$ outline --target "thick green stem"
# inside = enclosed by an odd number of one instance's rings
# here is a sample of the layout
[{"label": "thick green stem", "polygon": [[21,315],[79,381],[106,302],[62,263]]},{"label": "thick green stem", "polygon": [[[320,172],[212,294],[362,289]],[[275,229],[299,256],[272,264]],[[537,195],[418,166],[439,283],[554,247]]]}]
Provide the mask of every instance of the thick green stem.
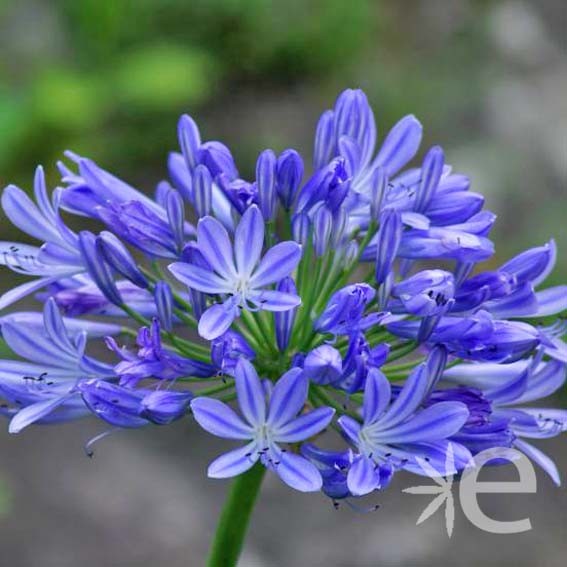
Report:
[{"label": "thick green stem", "polygon": [[256,463],[250,470],[236,478],[233,482],[219,520],[208,560],[207,567],[231,567],[236,566],[242,549],[251,515],[266,469],[260,463]]}]

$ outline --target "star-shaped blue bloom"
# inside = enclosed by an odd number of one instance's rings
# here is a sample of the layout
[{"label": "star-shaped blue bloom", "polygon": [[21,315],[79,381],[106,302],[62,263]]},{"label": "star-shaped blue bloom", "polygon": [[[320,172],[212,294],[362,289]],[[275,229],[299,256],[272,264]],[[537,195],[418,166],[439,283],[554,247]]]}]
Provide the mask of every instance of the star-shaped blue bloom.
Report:
[{"label": "star-shaped blue bloom", "polygon": [[315,466],[302,456],[281,448],[281,443],[297,443],[315,436],[328,426],[335,412],[332,408],[322,407],[298,416],[305,403],[308,390],[308,381],[301,369],[295,368],[284,374],[276,383],[266,403],[266,392],[252,364],[247,359],[241,359],[236,366],[235,381],[238,400],[243,419],[236,414],[232,408],[218,400],[205,397],[195,398],[191,403],[191,408],[197,422],[208,432],[223,438],[248,441],[246,445],[222,455],[212,462],[208,469],[208,476],[214,478],[225,478],[238,475],[249,469],[259,460],[268,468],[274,471],[288,485],[302,492],[318,491],[322,485],[321,474]]},{"label": "star-shaped blue bloom", "polygon": [[198,330],[200,335],[207,340],[213,340],[228,330],[233,321],[239,314],[241,309],[254,310],[265,309],[271,311],[286,311],[299,305],[301,301],[298,295],[265,288],[290,275],[299,263],[301,256],[301,246],[295,242],[287,241],[276,244],[261,257],[264,238],[265,223],[257,206],[254,205],[247,209],[236,228],[233,246],[225,228],[218,220],[209,216],[200,219],[197,229],[197,246],[211,269],[207,269],[193,264],[181,262],[172,263],[169,268],[176,278],[193,289],[212,295],[222,295],[223,301],[208,308],[200,318]]}]

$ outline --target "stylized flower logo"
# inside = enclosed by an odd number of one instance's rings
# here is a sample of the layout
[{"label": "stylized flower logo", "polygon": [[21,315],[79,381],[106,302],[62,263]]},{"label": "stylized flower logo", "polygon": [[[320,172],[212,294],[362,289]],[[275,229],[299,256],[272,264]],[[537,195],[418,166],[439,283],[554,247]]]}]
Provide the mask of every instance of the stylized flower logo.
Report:
[{"label": "stylized flower logo", "polygon": [[453,532],[455,512],[454,500],[452,490],[454,475],[451,471],[455,471],[455,465],[453,448],[450,442],[446,453],[445,468],[445,473],[438,471],[427,461],[419,457],[415,458],[425,474],[434,480],[437,486],[433,485],[426,485],[409,487],[403,490],[404,493],[415,494],[429,494],[436,495],[434,499],[428,504],[419,517],[416,523],[417,526],[429,518],[439,509],[445,504],[445,517],[447,533],[450,538]]}]

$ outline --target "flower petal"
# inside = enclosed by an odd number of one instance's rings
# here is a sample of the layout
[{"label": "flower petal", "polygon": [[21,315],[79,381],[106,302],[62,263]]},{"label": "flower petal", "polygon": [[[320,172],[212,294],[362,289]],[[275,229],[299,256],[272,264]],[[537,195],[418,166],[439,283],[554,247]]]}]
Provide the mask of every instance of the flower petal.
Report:
[{"label": "flower petal", "polygon": [[342,416],[337,420],[344,433],[350,442],[351,442],[355,445],[359,445],[359,436],[361,425],[354,419],[348,416]]},{"label": "flower petal", "polygon": [[422,127],[419,121],[412,115],[408,115],[403,118],[390,130],[382,144],[381,148],[372,164],[372,169],[379,166],[384,167],[390,177],[396,173],[412,159],[418,150],[422,136]]},{"label": "flower petal", "polygon": [[301,492],[312,492],[320,490],[322,486],[322,478],[320,473],[316,467],[305,458],[295,454],[286,452],[281,454],[280,460],[279,464],[275,467],[275,471],[282,480],[289,486]]},{"label": "flower petal", "polygon": [[239,448],[225,453],[217,458],[209,465],[207,473],[210,478],[227,478],[236,476],[250,469],[255,464],[258,459],[259,455],[257,451],[255,441]]},{"label": "flower petal", "polygon": [[525,315],[527,317],[543,317],[558,314],[567,309],[567,285],[562,285],[549,288],[535,293],[538,306],[537,312],[533,314]]},{"label": "flower petal", "polygon": [[257,373],[254,367],[247,359],[241,358],[237,364],[235,371],[235,381],[238,400],[242,413],[246,419],[252,426],[265,423],[266,407],[264,391]]},{"label": "flower petal", "polygon": [[287,241],[276,245],[267,251],[251,278],[250,283],[251,287],[259,288],[276,282],[291,274],[299,262],[301,257],[301,246],[295,242]]},{"label": "flower petal", "polygon": [[308,381],[305,377],[303,371],[299,368],[293,368],[284,374],[277,382],[274,387],[270,398],[268,418],[267,422],[271,428],[276,429],[284,425],[294,418],[301,410],[306,400],[308,388]]},{"label": "flower petal", "polygon": [[369,424],[377,421],[390,402],[391,398],[391,388],[389,382],[380,370],[373,368],[369,371],[366,382],[363,401],[362,414],[365,424]]},{"label": "flower petal", "polygon": [[216,399],[204,397],[199,397],[192,400],[191,405],[191,409],[196,420],[202,428],[212,434],[222,438],[244,440],[253,438],[253,433],[252,428],[248,425],[226,404]]},{"label": "flower petal", "polygon": [[226,293],[231,292],[231,285],[226,281],[213,272],[189,263],[179,262],[175,262],[167,266],[171,273],[180,281],[191,288],[202,292],[211,294]]},{"label": "flower petal", "polygon": [[212,340],[217,338],[227,331],[238,314],[238,308],[228,302],[221,304],[216,304],[208,308],[199,319],[198,330],[199,335],[207,340]]},{"label": "flower petal", "polygon": [[419,412],[411,419],[381,434],[380,439],[388,444],[411,443],[433,441],[445,439],[458,432],[465,423],[469,414],[467,407],[459,402],[439,402]]},{"label": "flower petal", "polygon": [[308,439],[316,435],[325,429],[331,421],[335,413],[334,409],[326,407],[321,407],[302,415],[280,427],[274,433],[274,438],[276,442],[294,443]]},{"label": "flower petal", "polygon": [[264,221],[260,212],[257,206],[253,205],[246,210],[241,219],[235,231],[234,244],[234,248],[238,273],[244,277],[248,277],[257,264],[261,254],[264,240]]},{"label": "flower petal", "polygon": [[38,402],[28,406],[18,412],[11,420],[9,426],[9,433],[13,434],[18,433],[24,428],[42,418],[53,411],[68,399],[70,395],[66,395]]},{"label": "flower petal", "polygon": [[301,304],[301,299],[298,295],[274,290],[261,290],[263,291],[249,293],[248,297],[250,301],[257,305],[260,308],[269,311],[281,312],[282,311],[287,311],[296,307]]},{"label": "flower petal", "polygon": [[376,471],[375,463],[366,456],[360,455],[354,461],[349,470],[347,477],[347,485],[350,492],[355,496],[362,496],[371,492],[377,488],[380,482],[379,475]]},{"label": "flower petal", "polygon": [[380,423],[385,427],[392,427],[402,422],[412,414],[422,402],[428,388],[428,378],[427,365],[424,363],[417,367],[410,375],[400,393],[383,418]]},{"label": "flower petal", "polygon": [[551,478],[557,486],[561,486],[561,480],[559,472],[554,462],[544,453],[532,445],[520,439],[516,439],[514,445],[528,457],[541,467]]},{"label": "flower petal", "polygon": [[230,281],[237,277],[234,263],[232,246],[227,231],[221,223],[212,217],[205,217],[200,219],[197,228],[197,239],[198,247],[201,252],[215,271],[224,278]]}]

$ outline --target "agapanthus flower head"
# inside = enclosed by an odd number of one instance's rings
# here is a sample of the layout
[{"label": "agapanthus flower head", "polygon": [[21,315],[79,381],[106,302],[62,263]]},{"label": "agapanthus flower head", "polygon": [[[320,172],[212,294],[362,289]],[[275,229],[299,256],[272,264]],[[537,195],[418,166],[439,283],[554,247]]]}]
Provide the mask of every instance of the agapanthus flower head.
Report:
[{"label": "agapanthus flower head", "polygon": [[[387,487],[398,470],[424,475],[420,462],[442,475],[457,473],[474,464],[471,456],[485,449],[514,446],[539,465],[559,484],[559,473],[552,460],[537,447],[537,439],[559,435],[567,429],[566,410],[539,406],[539,400],[553,394],[564,384],[567,366],[566,324],[561,317],[567,309],[567,285],[543,286],[557,259],[555,241],[524,251],[502,264],[479,265],[496,252],[490,234],[497,216],[484,209],[484,196],[471,190],[472,180],[447,164],[451,153],[435,145],[418,154],[423,128],[413,114],[401,118],[379,141],[373,112],[363,91],[349,88],[321,115],[316,128],[312,163],[294,149],[259,151],[253,178],[242,178],[229,147],[217,140],[204,141],[195,120],[185,114],[178,122],[179,151],[169,153],[166,180],[158,181],[151,197],[82,156],[67,152],[71,165],[59,164],[62,184],[49,194],[42,167],[35,171],[33,200],[12,184],[2,193],[2,209],[14,226],[38,243],[0,242],[0,264],[29,279],[0,295],[0,311],[31,295],[43,306],[34,311],[0,313],[1,336],[15,356],[0,362],[0,412],[11,419],[9,430],[15,434],[29,425],[71,420],[91,414],[115,428],[135,428],[191,419],[212,434],[241,444],[213,461],[207,472],[213,479],[269,469],[297,491],[321,491],[333,500],[350,500]],[[89,230],[73,231],[65,223],[63,214],[90,217]],[[96,346],[112,360],[92,358]]]}]

